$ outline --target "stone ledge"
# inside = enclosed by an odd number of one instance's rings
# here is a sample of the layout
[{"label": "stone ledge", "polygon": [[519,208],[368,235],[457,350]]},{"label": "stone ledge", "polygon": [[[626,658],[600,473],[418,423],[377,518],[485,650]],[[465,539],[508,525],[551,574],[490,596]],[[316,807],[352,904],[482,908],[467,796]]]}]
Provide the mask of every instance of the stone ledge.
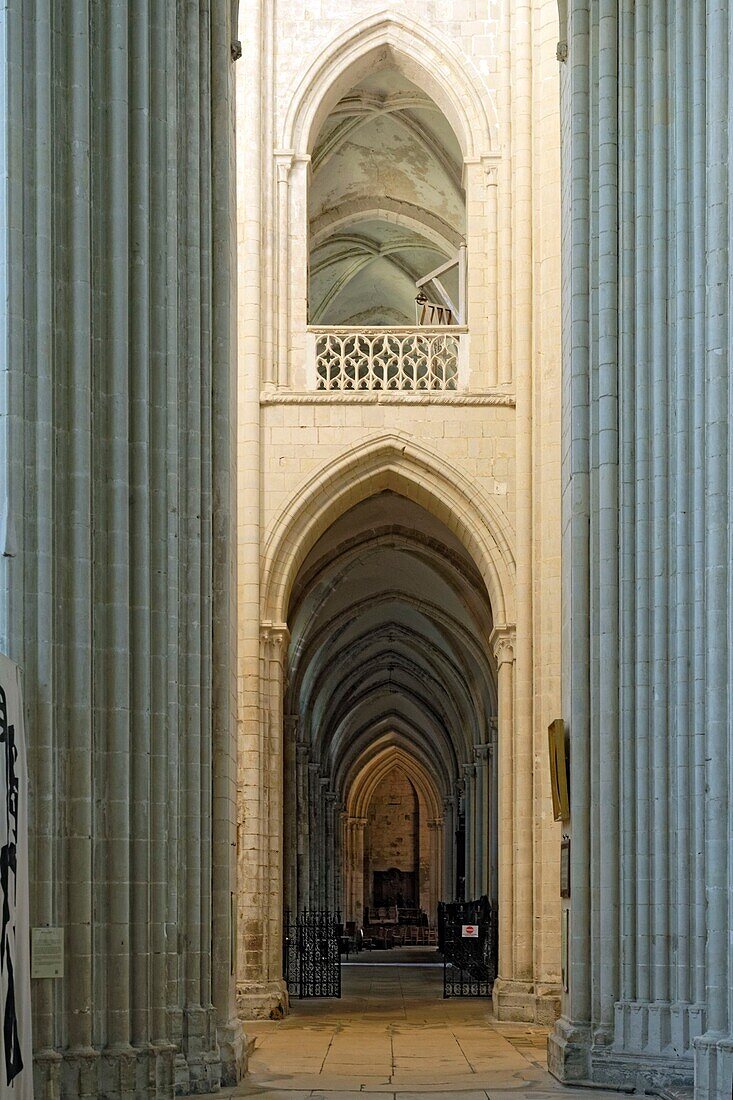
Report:
[{"label": "stone ledge", "polygon": [[403,406],[426,405],[440,405],[470,407],[496,406],[514,408],[516,403],[515,394],[501,391],[432,393],[410,391],[390,392],[312,391],[302,392],[273,390],[261,392],[259,403],[263,406],[294,405],[392,405]]},{"label": "stone ledge", "polygon": [[494,984],[492,996],[495,1020],[525,1022],[539,1025],[552,1026],[558,1018],[561,1007],[561,994],[558,986],[497,978]]},{"label": "stone ledge", "polygon": [[267,982],[238,984],[236,995],[237,1014],[240,1020],[282,1019],[289,1011],[289,999],[287,989],[282,980]]}]

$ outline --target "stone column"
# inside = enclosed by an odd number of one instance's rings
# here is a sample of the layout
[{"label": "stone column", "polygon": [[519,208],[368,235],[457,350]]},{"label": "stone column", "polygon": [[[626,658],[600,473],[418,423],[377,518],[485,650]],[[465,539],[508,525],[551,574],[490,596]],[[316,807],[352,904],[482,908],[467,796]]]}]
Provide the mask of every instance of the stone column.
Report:
[{"label": "stone column", "polygon": [[318,908],[319,888],[321,869],[321,860],[319,838],[319,808],[321,784],[320,779],[320,770],[318,764],[311,762],[308,766],[309,812],[309,849],[310,853],[309,868],[310,873],[309,882],[308,908]]},{"label": "stone column", "polygon": [[0,560],[0,646],[23,666],[34,793],[31,824],[31,923],[64,926],[66,979],[33,983],[36,1097],[161,1097],[236,1083],[245,1065],[243,1034],[233,1012],[231,911],[235,880],[234,504],[233,265],[232,5],[214,0],[191,6],[44,1],[34,6],[11,4],[0,17],[0,67],[3,73],[0,242],[1,314],[0,480],[17,536],[17,552]]},{"label": "stone column", "polygon": [[733,1066],[733,980],[730,945],[731,727],[730,414],[730,65],[733,34],[727,2],[682,6],[663,0],[572,2],[568,4],[569,58],[563,68],[566,259],[565,268],[563,536],[563,708],[571,746],[571,897],[569,901],[569,987],[549,1047],[549,1066],[563,1080],[653,1088],[694,1083],[697,1100],[728,1097]]},{"label": "stone column", "polygon": [[342,816],[342,833],[343,839],[342,843],[343,861],[343,913],[345,921],[353,920],[353,901],[354,879],[352,863],[353,859],[352,844],[352,820],[346,812]]},{"label": "stone column", "polygon": [[489,836],[489,787],[488,764],[489,745],[482,745],[474,748],[476,779],[476,804],[477,808],[476,823],[476,897],[488,894],[489,887],[488,864]]},{"label": "stone column", "polygon": [[443,889],[442,879],[443,875],[443,819],[428,820],[429,838],[429,848],[428,863],[430,871],[429,910],[428,916],[431,928],[437,924],[437,912],[438,902],[442,899]]},{"label": "stone column", "polygon": [[445,855],[444,864],[443,891],[440,900],[455,900],[456,890],[456,803],[455,796],[451,796],[443,800],[444,818],[444,851]]},{"label": "stone column", "polygon": [[278,153],[275,158],[277,178],[277,234],[276,257],[277,309],[277,324],[276,357],[272,374],[267,374],[266,381],[277,384],[278,388],[287,387],[289,383],[290,333],[290,319],[289,315],[290,301],[290,192],[289,181],[293,158],[291,153]]},{"label": "stone column", "polygon": [[511,990],[515,974],[514,951],[515,920],[514,916],[515,894],[514,878],[515,874],[514,847],[515,816],[513,779],[514,771],[514,645],[515,637],[513,627],[493,631],[492,640],[498,671],[498,692],[499,800],[498,810],[499,824],[499,975],[494,987],[494,1001],[497,1017],[501,1011],[500,996],[505,988]]},{"label": "stone column", "polygon": [[338,810],[337,806],[338,798],[336,792],[326,789],[325,796],[326,842],[326,861],[325,908],[333,913],[336,909],[337,879],[337,853],[338,849],[337,836]]},{"label": "stone column", "polygon": [[347,846],[347,827],[348,815],[341,803],[338,814],[337,835],[338,852],[337,857],[337,879],[336,902],[337,909],[341,912],[342,921],[348,919],[346,915],[348,906],[347,897],[347,861],[348,857]]},{"label": "stone column", "polygon": [[251,838],[257,846],[248,856],[257,868],[255,879],[258,889],[250,907],[253,916],[246,921],[244,940],[240,945],[242,961],[237,990],[238,1011],[242,1018],[268,1018],[287,1009],[287,993],[282,977],[283,849],[283,716],[284,675],[289,635],[287,624],[262,623],[260,635],[261,748],[258,758],[255,790],[259,801],[252,809],[259,817],[251,826]]},{"label": "stone column", "polygon": [[284,887],[283,902],[285,910],[293,910],[297,904],[298,841],[297,832],[298,795],[297,754],[296,746],[298,725],[298,715],[287,715],[284,721],[283,766],[284,800],[283,809],[283,847]]},{"label": "stone column", "polygon": [[354,844],[354,903],[355,919],[360,926],[364,921],[365,893],[364,888],[364,834],[367,823],[367,818],[356,818],[354,822],[354,830],[353,834]]},{"label": "stone column", "polygon": [[301,741],[296,744],[297,792],[297,909],[301,910],[308,907],[310,883],[310,854],[311,850],[310,839],[309,802],[309,745]]},{"label": "stone column", "polygon": [[488,793],[489,803],[488,826],[488,873],[489,895],[493,902],[498,903],[498,883],[499,879],[498,862],[499,849],[498,842],[499,817],[498,812],[498,745],[497,741],[498,733],[498,722],[495,717],[490,719],[488,755]]},{"label": "stone column", "polygon": [[532,447],[535,428],[533,424],[534,391],[533,334],[533,253],[532,240],[533,226],[532,113],[533,107],[532,0],[517,0],[511,8],[511,94],[510,98],[512,217],[512,338],[516,400],[516,622],[514,629],[514,701],[513,810],[515,822],[513,845],[515,863],[513,880],[514,902],[513,925],[514,979],[528,983],[527,993],[531,995],[534,972],[533,930],[534,922],[534,700],[533,609],[535,539],[533,482],[535,473]]},{"label": "stone column", "polygon": [[330,869],[328,865],[328,807],[327,796],[330,783],[327,776],[322,774],[319,781],[318,800],[318,833],[316,839],[318,846],[318,863],[320,871],[318,878],[318,909],[328,909],[328,884],[330,877]]},{"label": "stone column", "polygon": [[476,867],[475,863],[476,843],[476,802],[475,779],[475,767],[472,763],[462,765],[464,788],[465,826],[465,895],[467,900],[475,898]]}]

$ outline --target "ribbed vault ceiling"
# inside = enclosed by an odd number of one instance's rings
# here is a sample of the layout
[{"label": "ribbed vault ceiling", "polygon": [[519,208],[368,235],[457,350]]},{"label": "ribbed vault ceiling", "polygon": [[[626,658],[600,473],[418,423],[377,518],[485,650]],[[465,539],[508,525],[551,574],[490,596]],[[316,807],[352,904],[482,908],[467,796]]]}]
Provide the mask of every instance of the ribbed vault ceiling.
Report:
[{"label": "ribbed vault ceiling", "polygon": [[459,541],[445,526],[414,503],[385,491],[350,510],[320,539],[304,563],[291,600],[288,708],[300,716],[300,731],[311,744],[311,757],[342,797],[358,764],[392,745],[399,745],[424,765],[443,794],[449,793],[463,763],[473,761],[473,746],[486,741],[490,716],[496,713],[495,673],[490,657],[491,613],[483,581]]},{"label": "ribbed vault ceiling", "polygon": [[[355,86],[336,106],[322,126],[312,154],[312,178],[309,193],[309,214],[311,235],[309,312],[312,324],[415,324],[415,281],[455,255],[465,232],[465,201],[461,183],[462,157],[455,135],[434,102],[390,64],[390,54],[385,53],[382,67]],[[457,294],[457,287],[447,286],[449,293]]]}]

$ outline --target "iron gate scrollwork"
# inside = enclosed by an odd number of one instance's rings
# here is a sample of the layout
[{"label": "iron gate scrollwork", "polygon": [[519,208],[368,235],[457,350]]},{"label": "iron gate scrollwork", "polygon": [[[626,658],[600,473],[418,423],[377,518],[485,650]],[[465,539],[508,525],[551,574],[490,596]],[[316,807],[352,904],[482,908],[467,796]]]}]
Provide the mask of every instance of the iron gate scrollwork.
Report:
[{"label": "iron gate scrollwork", "polygon": [[439,949],[444,956],[444,998],[455,997],[490,997],[498,966],[498,934],[497,911],[486,896],[474,901],[441,903],[439,907],[438,922]]},{"label": "iron gate scrollwork", "polygon": [[341,928],[340,913],[305,910],[295,916],[286,912],[284,923],[284,975],[290,996],[298,998],[341,998],[341,972],[339,942]]}]

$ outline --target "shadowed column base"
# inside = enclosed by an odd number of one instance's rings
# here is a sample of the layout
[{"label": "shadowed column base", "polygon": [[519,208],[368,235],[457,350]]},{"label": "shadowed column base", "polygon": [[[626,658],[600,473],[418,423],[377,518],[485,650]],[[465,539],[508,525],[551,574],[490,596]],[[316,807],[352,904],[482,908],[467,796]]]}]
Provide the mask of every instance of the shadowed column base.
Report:
[{"label": "shadowed column base", "polygon": [[560,1014],[561,996],[559,986],[548,983],[539,983],[497,978],[494,984],[492,996],[494,1015],[497,1020],[526,1022],[541,1025],[551,1026]]},{"label": "shadowed column base", "polygon": [[289,1012],[289,1001],[287,989],[285,983],[280,979],[275,981],[238,983],[236,997],[237,1013],[240,1020],[270,1019],[281,1019]]}]

